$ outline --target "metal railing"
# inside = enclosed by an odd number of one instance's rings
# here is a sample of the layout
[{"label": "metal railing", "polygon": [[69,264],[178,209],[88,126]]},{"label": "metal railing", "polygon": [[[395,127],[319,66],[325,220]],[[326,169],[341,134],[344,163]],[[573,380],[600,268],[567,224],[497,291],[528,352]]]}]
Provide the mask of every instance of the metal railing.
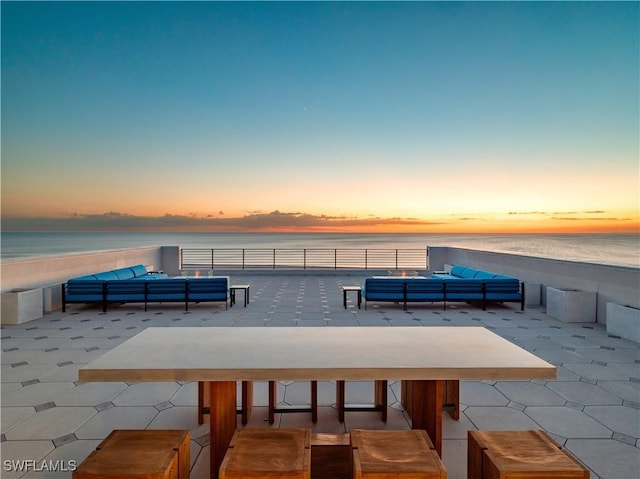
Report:
[{"label": "metal railing", "polygon": [[211,269],[215,270],[252,269],[368,269],[417,270],[428,269],[428,261],[427,248],[423,249],[266,249],[225,248],[219,249],[197,249],[190,248],[182,250],[181,257],[182,269]]}]

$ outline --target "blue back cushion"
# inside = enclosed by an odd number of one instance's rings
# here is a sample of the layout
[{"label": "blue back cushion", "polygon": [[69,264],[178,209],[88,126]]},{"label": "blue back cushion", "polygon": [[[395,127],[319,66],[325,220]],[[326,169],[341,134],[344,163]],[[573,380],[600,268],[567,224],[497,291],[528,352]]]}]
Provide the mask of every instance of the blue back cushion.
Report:
[{"label": "blue back cushion", "polygon": [[117,275],[118,279],[120,279],[124,280],[133,278],[135,276],[134,273],[131,268],[122,268],[112,271]]},{"label": "blue back cushion", "polygon": [[114,280],[118,279],[118,278],[117,274],[113,271],[105,271],[107,272],[102,272],[94,275],[97,279],[104,280]]},{"label": "blue back cushion", "polygon": [[107,282],[107,301],[137,301],[142,302],[145,298],[145,290],[146,286],[144,282],[134,280],[133,278],[129,280],[120,280]]},{"label": "blue back cushion", "polygon": [[66,301],[90,302],[95,301],[103,301],[103,286],[105,282],[101,280],[91,279],[88,280],[80,279],[69,280],[67,284],[65,293],[66,297]]},{"label": "blue back cushion", "polygon": [[482,280],[472,279],[454,279],[450,280],[445,280],[446,290],[446,300],[459,300],[463,301],[470,300],[481,300],[483,297],[483,284]]},{"label": "blue back cushion", "polygon": [[437,278],[430,278],[426,279],[406,279],[406,299],[409,301],[435,301],[444,299],[444,280]]},{"label": "blue back cushion", "polygon": [[472,268],[465,268],[461,276],[462,278],[469,279],[475,278],[476,276],[480,271]]},{"label": "blue back cushion", "polygon": [[145,266],[141,264],[137,265],[135,265],[130,268],[134,274],[135,277],[147,275],[147,270]]},{"label": "blue back cushion", "polygon": [[190,300],[199,300],[203,301],[208,300],[226,300],[228,297],[228,282],[226,277],[210,278],[204,277],[202,278],[192,278],[188,280],[188,294]]},{"label": "blue back cushion", "polygon": [[146,282],[148,295],[148,299],[151,301],[181,301],[186,300],[186,292],[187,280],[180,278],[173,278],[171,279],[159,279]]},{"label": "blue back cushion", "polygon": [[450,273],[452,276],[463,277],[463,271],[467,269],[465,266],[459,265],[455,265],[451,268]]},{"label": "blue back cushion", "polygon": [[474,278],[479,279],[490,279],[495,277],[497,275],[495,274],[490,272],[482,271],[478,271]]},{"label": "blue back cushion", "polygon": [[366,278],[363,290],[363,296],[369,300],[387,300],[400,301],[404,299],[404,280],[401,276],[397,278],[382,279],[380,278]]}]

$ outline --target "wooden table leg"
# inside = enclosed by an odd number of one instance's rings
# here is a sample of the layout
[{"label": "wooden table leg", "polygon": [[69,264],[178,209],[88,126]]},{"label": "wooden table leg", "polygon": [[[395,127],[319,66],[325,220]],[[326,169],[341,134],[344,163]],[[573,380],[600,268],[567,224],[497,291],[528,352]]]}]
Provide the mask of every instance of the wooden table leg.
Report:
[{"label": "wooden table leg", "polygon": [[251,414],[253,402],[253,381],[242,381],[242,399],[241,397],[242,405],[242,413],[241,411],[242,423],[243,425],[247,425],[249,418]]},{"label": "wooden table leg", "polygon": [[209,383],[210,389],[210,475],[211,479],[218,479],[219,469],[236,428],[237,421],[236,416],[236,381],[213,381]]},{"label": "wooden table leg", "polygon": [[340,423],[344,423],[345,417],[345,413],[344,409],[345,403],[345,380],[336,380],[336,406],[338,415],[338,419]]},{"label": "wooden table leg", "polygon": [[375,407],[380,409],[381,419],[383,422],[387,422],[387,416],[388,394],[388,382],[385,380],[376,380],[374,383]]},{"label": "wooden table leg", "polygon": [[411,403],[411,407],[412,429],[425,429],[433,443],[438,454],[442,456],[442,413],[444,389],[443,380],[413,380],[411,387],[412,396]]}]

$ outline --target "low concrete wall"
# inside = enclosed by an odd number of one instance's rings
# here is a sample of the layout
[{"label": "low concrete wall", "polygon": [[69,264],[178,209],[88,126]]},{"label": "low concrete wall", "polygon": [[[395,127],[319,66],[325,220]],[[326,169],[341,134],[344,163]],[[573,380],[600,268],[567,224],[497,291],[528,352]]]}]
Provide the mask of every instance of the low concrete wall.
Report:
[{"label": "low concrete wall", "polygon": [[157,270],[162,270],[170,274],[180,274],[180,246],[162,246],[125,249],[40,257],[11,260],[0,262],[1,291],[5,292],[17,289],[41,288],[53,285],[58,285],[73,277],[140,264],[152,266]]},{"label": "low concrete wall", "polygon": [[640,272],[638,268],[556,260],[550,259],[449,247],[435,247],[429,246],[428,250],[430,270],[443,270],[445,264],[460,264],[501,274],[514,276],[525,282],[539,283],[542,287],[541,303],[546,306],[546,287],[597,292],[597,301],[596,322],[606,325],[606,303],[611,302],[640,309]]}]

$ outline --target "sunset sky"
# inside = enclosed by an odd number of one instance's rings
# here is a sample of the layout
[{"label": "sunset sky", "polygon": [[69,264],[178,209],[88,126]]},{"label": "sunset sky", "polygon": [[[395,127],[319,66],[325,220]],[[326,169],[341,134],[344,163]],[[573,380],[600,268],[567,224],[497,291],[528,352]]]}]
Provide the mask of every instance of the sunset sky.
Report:
[{"label": "sunset sky", "polygon": [[639,4],[635,2],[290,2],[87,2],[2,2],[2,160],[2,229],[30,231],[275,231],[450,232],[637,232],[640,220],[639,111]]}]

